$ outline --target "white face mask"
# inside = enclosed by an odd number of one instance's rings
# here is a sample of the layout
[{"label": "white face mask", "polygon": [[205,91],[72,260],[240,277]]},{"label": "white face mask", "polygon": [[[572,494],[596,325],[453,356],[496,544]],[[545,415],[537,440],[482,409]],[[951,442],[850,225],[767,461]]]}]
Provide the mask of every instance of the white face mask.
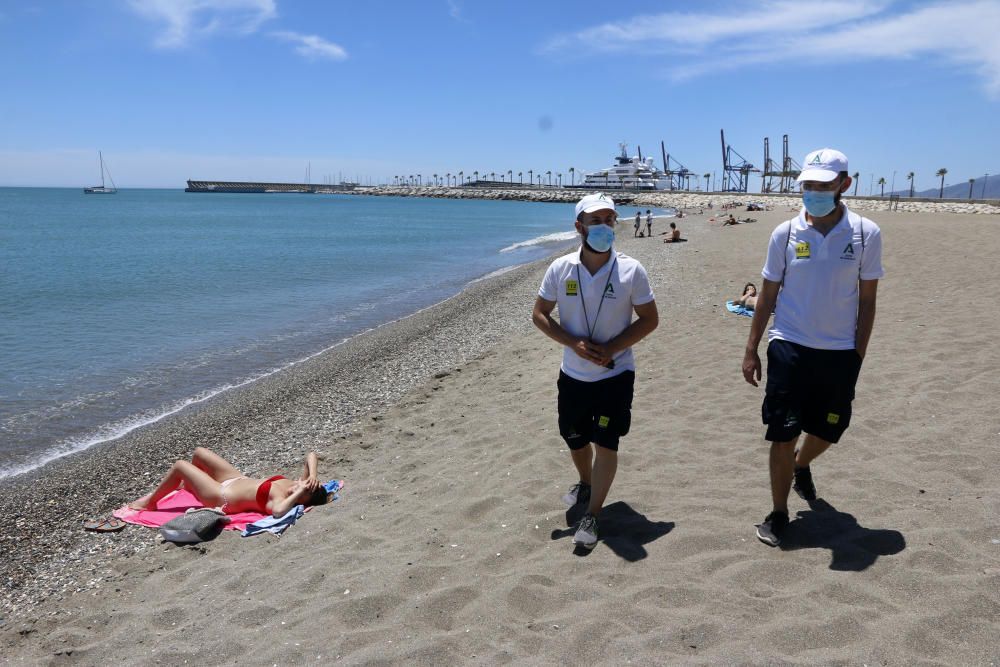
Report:
[{"label": "white face mask", "polygon": [[586,227],[587,232],[585,238],[585,242],[590,248],[596,252],[601,253],[607,252],[611,248],[615,235],[614,230],[609,226],[602,224],[598,224]]}]

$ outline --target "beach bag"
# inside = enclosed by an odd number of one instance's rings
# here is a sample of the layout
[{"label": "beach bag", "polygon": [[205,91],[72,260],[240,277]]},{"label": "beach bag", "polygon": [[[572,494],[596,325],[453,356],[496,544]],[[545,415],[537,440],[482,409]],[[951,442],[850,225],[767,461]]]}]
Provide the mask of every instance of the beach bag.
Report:
[{"label": "beach bag", "polygon": [[230,520],[224,513],[219,510],[210,508],[200,508],[191,510],[171,520],[160,527],[159,532],[164,540],[180,544],[191,544],[211,540],[218,536]]}]

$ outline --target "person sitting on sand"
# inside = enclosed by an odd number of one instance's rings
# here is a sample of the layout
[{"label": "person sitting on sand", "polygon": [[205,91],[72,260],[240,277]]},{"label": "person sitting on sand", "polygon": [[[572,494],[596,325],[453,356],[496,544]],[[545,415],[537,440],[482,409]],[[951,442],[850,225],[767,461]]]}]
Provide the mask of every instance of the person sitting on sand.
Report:
[{"label": "person sitting on sand", "polygon": [[723,221],[722,226],[724,226],[735,225],[740,224],[735,218],[732,214],[730,214],[727,220]]},{"label": "person sitting on sand", "polygon": [[733,305],[737,305],[742,306],[748,310],[754,310],[757,302],[757,290],[754,284],[748,282],[745,286],[741,297],[732,300]]},{"label": "person sitting on sand", "polygon": [[207,448],[199,447],[194,450],[191,462],[178,460],[153,492],[129,504],[130,508],[136,510],[155,510],[159,501],[182,485],[207,507],[218,507],[228,515],[248,511],[261,512],[279,518],[298,504],[310,506],[325,504],[329,496],[317,477],[317,454],[311,451],[305,458],[303,474],[299,480],[291,480],[279,475],[264,479],[256,479],[245,476],[230,463]]},{"label": "person sitting on sand", "polygon": [[662,241],[665,243],[669,243],[681,241],[681,233],[674,222],[670,222],[669,225],[671,229],[670,235]]}]

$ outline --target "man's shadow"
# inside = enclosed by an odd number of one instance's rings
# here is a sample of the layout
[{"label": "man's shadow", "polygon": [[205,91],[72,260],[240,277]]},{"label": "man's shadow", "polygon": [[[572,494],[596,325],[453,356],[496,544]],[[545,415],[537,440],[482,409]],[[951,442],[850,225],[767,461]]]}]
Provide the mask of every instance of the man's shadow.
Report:
[{"label": "man's shadow", "polygon": [[[670,532],[675,526],[674,522],[652,522],[621,500],[603,508],[599,518],[599,530],[600,540],[616,554],[629,562],[634,562],[644,559],[649,554],[643,546]],[[586,505],[579,504],[566,511],[566,520],[570,528],[552,531],[551,539],[555,540],[567,537],[572,537],[575,533],[575,525],[587,510]],[[573,553],[579,556],[589,555],[593,551],[577,545]]]},{"label": "man's shadow", "polygon": [[790,523],[780,545],[781,550],[793,550],[811,548],[829,548],[833,554],[830,569],[842,571],[862,571],[874,564],[878,557],[897,554],[907,547],[901,532],[884,529],[871,529],[860,526],[854,516],[837,510],[822,498],[809,502],[810,509],[798,512],[795,520]]}]

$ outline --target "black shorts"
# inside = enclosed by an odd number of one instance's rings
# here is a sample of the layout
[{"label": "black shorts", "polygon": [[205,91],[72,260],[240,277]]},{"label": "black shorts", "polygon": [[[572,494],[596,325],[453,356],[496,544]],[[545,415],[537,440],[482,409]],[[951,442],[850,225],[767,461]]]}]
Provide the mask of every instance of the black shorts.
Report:
[{"label": "black shorts", "polygon": [[620,437],[626,435],[630,428],[635,371],[626,371],[608,379],[591,382],[577,380],[560,371],[558,382],[558,421],[560,434],[571,450],[581,449],[591,442],[610,450],[617,451]]},{"label": "black shorts", "polygon": [[772,340],[767,349],[768,360],[766,389],[762,409],[762,419],[767,428],[765,439],[774,442],[785,442],[797,438],[802,431],[835,444],[850,424],[851,406],[862,361],[856,350],[818,350],[782,340]]}]

